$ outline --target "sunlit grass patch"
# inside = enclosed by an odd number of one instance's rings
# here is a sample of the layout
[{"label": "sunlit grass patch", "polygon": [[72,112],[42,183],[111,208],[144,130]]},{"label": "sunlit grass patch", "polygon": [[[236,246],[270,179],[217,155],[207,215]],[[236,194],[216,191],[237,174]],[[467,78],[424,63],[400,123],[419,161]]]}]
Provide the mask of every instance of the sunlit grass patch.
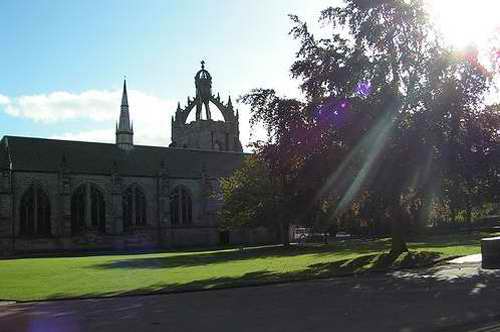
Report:
[{"label": "sunlit grass patch", "polygon": [[385,271],[389,269],[411,268],[428,265],[440,258],[452,256],[475,254],[480,252],[480,240],[485,234],[471,234],[436,236],[421,241],[409,243],[410,252],[396,257],[389,256],[390,239],[341,241],[326,245],[283,248],[279,246],[241,250],[237,249],[213,251],[171,252],[148,254],[91,256],[81,257],[38,258],[0,260],[0,299],[11,300],[33,300],[78,297],[95,297],[202,289],[330,277],[370,271]]}]

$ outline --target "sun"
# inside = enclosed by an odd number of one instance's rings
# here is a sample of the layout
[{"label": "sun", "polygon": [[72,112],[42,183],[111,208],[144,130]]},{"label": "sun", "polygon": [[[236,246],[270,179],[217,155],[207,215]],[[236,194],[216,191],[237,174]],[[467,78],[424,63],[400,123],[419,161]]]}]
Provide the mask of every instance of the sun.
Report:
[{"label": "sun", "polygon": [[430,14],[438,29],[442,32],[446,42],[458,49],[462,49],[472,45],[477,46],[480,50],[485,51],[490,45],[494,36],[500,32],[500,0],[427,0]]}]

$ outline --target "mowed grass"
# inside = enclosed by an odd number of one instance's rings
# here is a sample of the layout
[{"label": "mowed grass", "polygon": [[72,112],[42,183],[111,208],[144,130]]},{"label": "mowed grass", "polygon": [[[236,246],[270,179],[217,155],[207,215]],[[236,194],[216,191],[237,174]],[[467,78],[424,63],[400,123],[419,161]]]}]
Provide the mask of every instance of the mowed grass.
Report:
[{"label": "mowed grass", "polygon": [[0,261],[0,299],[5,300],[30,301],[34,300],[81,297],[100,297],[131,294],[140,294],[198,289],[204,289],[282,281],[310,279],[392,268],[411,267],[425,265],[437,259],[452,256],[480,253],[480,238],[487,234],[473,233],[475,234],[433,237],[423,241],[410,243],[411,253],[395,257],[390,257],[386,254],[390,246],[390,239],[383,239],[371,241],[354,240],[338,242],[327,245],[284,248],[280,247],[248,248],[244,250],[234,249],[214,251],[171,252],[150,254],[108,255],[76,257],[9,259]]}]

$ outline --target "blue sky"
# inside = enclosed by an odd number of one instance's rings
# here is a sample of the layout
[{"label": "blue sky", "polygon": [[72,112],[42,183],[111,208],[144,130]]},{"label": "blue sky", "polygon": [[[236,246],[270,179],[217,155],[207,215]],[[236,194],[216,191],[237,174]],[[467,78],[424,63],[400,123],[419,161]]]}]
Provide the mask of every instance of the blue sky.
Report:
[{"label": "blue sky", "polygon": [[[171,0],[125,1],[112,0],[92,1],[34,0],[30,1],[2,0],[0,4],[0,39],[2,43],[0,54],[0,134],[113,141],[113,127],[119,111],[119,92],[124,74],[128,76],[131,110],[139,143],[163,145],[170,141],[170,118],[179,99],[183,105],[188,95],[194,96],[193,76],[199,68],[201,59],[205,59],[214,79],[214,90],[224,98],[231,94],[233,99],[255,87],[274,87],[289,95],[297,94],[296,83],[290,80],[289,70],[297,45],[288,34],[291,25],[286,14],[294,13],[309,20],[316,20],[319,12],[333,1],[266,0],[223,0],[175,1]],[[246,143],[248,139],[247,117],[243,106],[242,111],[242,140]]]}]

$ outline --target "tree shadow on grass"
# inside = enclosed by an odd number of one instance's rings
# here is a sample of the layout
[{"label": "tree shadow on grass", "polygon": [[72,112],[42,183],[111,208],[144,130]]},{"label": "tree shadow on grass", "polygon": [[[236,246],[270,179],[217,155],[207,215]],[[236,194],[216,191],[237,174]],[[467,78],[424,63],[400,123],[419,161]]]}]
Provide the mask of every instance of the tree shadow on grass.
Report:
[{"label": "tree shadow on grass", "polygon": [[366,254],[380,252],[385,251],[390,249],[390,239],[386,238],[380,239],[357,239],[337,241],[318,247],[319,248],[316,253],[321,256],[329,255],[333,253],[344,254]]},{"label": "tree shadow on grass", "polygon": [[273,248],[261,248],[255,249],[220,251],[183,254],[151,257],[144,257],[120,259],[100,264],[93,265],[91,269],[161,269],[181,267],[203,266],[211,264],[215,264],[233,261],[245,260],[258,258],[279,257],[290,257],[307,253],[313,251],[294,248],[272,247]]},{"label": "tree shadow on grass", "polygon": [[464,246],[480,246],[480,242],[482,238],[489,237],[497,233],[495,232],[473,232],[469,233],[458,233],[446,235],[422,236],[414,238],[410,243],[416,246],[424,248],[439,247]]},{"label": "tree shadow on grass", "polygon": [[[99,292],[88,294],[83,294],[77,298],[91,298],[115,296],[124,296],[184,292],[237,287],[252,286],[316,279],[320,279],[343,276],[349,276],[369,272],[386,272],[391,269],[412,268],[427,266],[440,257],[439,253],[431,252],[411,252],[396,256],[392,256],[386,253],[380,254],[370,254],[361,256],[351,259],[346,259],[330,262],[312,264],[303,270],[288,272],[279,272],[264,270],[249,272],[241,276],[233,277],[219,277],[196,280],[184,283],[171,283],[167,282],[154,284],[139,288],[130,290],[106,292]],[[60,293],[49,296],[48,299],[61,299],[71,297],[71,295]]]},{"label": "tree shadow on grass", "polygon": [[192,253],[188,254],[170,255],[162,257],[145,257],[120,259],[91,266],[90,269],[163,269],[181,267],[206,266],[206,265],[248,260],[285,257],[291,257],[310,254],[319,255],[328,255],[337,254],[341,257],[343,254],[356,255],[372,253],[386,247],[377,245],[373,246],[350,247],[349,245],[343,244],[341,245],[303,246],[277,247],[237,250],[213,252]]},{"label": "tree shadow on grass", "polygon": [[[340,241],[325,245],[306,246],[274,247],[265,247],[240,250],[229,250],[209,252],[190,253],[175,255],[148,257],[129,257],[125,259],[118,259],[108,262],[92,265],[89,269],[164,269],[182,267],[206,266],[212,264],[218,264],[256,259],[279,258],[293,257],[304,255],[314,255],[318,257],[322,257],[331,256],[331,258],[344,263],[343,257],[355,255],[369,255],[373,256],[390,248],[390,239],[378,239],[376,240],[356,240]],[[428,247],[437,247],[434,244]],[[419,245],[420,249],[425,245]]]},{"label": "tree shadow on grass", "polygon": [[[328,263],[314,264],[303,270],[291,272],[272,272],[267,270],[253,271],[237,277],[219,277],[196,280],[184,283],[157,283],[144,287],[123,291],[100,292],[84,294],[77,298],[92,298],[116,296],[122,296],[169,293],[195,291],[214,289],[263,285],[273,283],[279,283],[323,278],[346,275],[358,272],[365,271],[363,267],[379,257],[376,253],[351,259],[346,259]],[[56,293],[47,298],[51,300],[56,299],[66,299],[72,296],[64,293]]]},{"label": "tree shadow on grass", "polygon": [[[105,292],[96,292],[79,295],[78,298],[95,298],[119,296],[149,295],[169,293],[196,291],[233,287],[250,286],[259,284],[263,284],[265,280],[271,281],[279,275],[265,270],[246,273],[242,276],[236,277],[221,277],[202,279],[184,283],[158,283],[139,288],[128,290],[121,290]],[[63,293],[56,293],[46,298],[50,300],[74,298],[73,296]]]},{"label": "tree shadow on grass", "polygon": [[385,272],[392,269],[408,269],[422,267],[431,265],[442,256],[436,252],[423,252],[409,252],[396,256],[387,253],[366,255],[351,259],[325,263],[319,263],[310,265],[308,270],[303,271],[307,274],[311,274],[318,277],[326,277],[342,275],[350,275],[354,273],[373,272]]},{"label": "tree shadow on grass", "polygon": [[[18,330],[23,317],[31,324],[34,318],[32,312],[37,310],[37,317],[55,321],[61,317],[81,317],[102,319],[102,324],[114,324],[121,319],[144,319],[144,313],[155,310],[160,316],[176,310],[174,314],[181,314],[192,302],[201,300],[228,323],[233,320],[232,331],[235,326],[255,323],[256,315],[266,312],[272,316],[268,326],[273,326],[285,319],[295,323],[305,319],[316,319],[336,326],[358,330],[396,330],[425,331],[440,329],[440,331],[469,331],[481,327],[487,322],[499,319],[498,312],[498,279],[500,272],[481,271],[462,277],[451,276],[443,278],[441,265],[426,269],[390,272],[373,275],[363,275],[356,278],[337,278],[316,282],[283,285],[279,287],[235,291],[205,296],[201,294],[186,298],[153,296],[106,301],[92,300],[88,302],[79,302],[75,305],[67,302],[59,303],[33,303],[18,305],[17,309],[5,314],[2,322],[4,326],[12,326],[12,330]],[[109,296],[127,296],[222,288],[234,286],[258,286],[260,281],[289,278],[293,281],[301,272],[282,274],[261,270],[238,277],[222,277],[197,280],[184,284],[165,282],[126,291],[102,292],[83,294],[82,298],[93,298]],[[354,269],[370,262],[377,266],[385,266],[390,262],[418,261],[426,256],[411,256],[407,254],[396,258],[385,255],[369,255],[330,264],[316,264],[309,267],[309,273],[327,274],[340,265]],[[341,312],[357,313],[357,316],[332,315],[333,309],[340,306],[344,308]],[[221,307],[236,304],[232,310],[217,312]],[[67,294],[54,294],[51,298],[68,298]],[[384,317],[390,317],[390,323],[383,324]],[[368,328],[363,322],[373,325]],[[360,306],[362,311],[355,311]],[[427,253],[431,256],[436,253]]]}]

